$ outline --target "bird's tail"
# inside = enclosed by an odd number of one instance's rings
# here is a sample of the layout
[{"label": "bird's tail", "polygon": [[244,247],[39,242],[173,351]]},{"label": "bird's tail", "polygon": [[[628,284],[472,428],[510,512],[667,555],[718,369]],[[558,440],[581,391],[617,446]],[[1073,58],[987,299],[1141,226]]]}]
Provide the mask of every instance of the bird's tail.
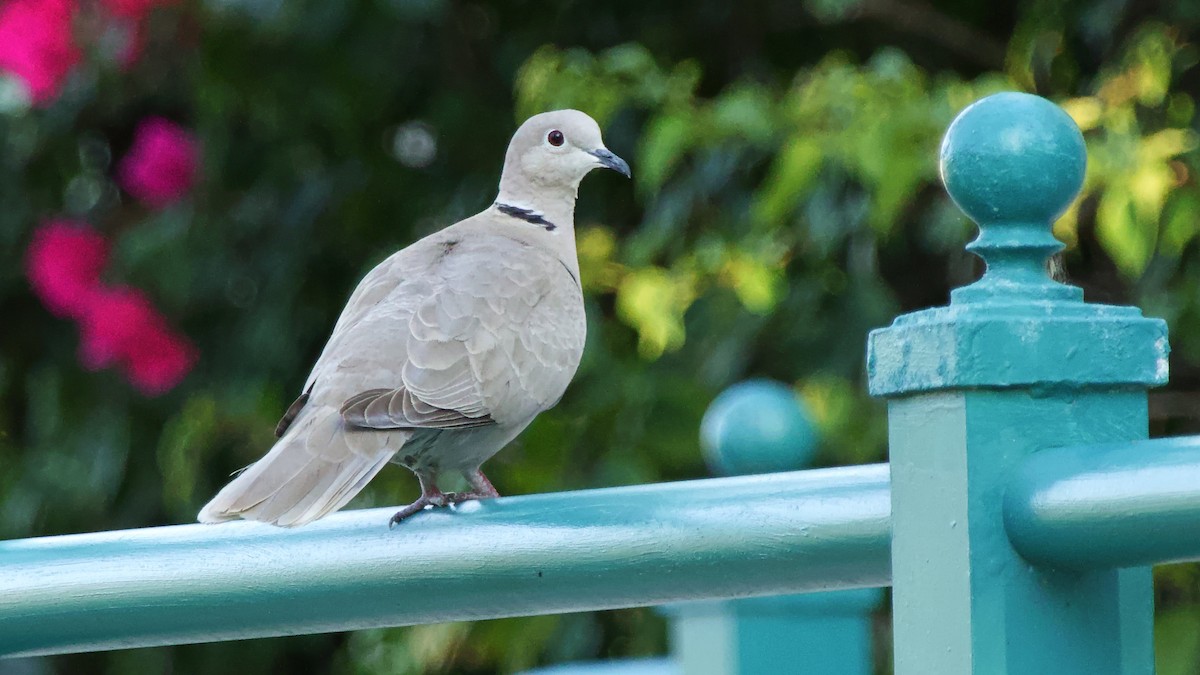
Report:
[{"label": "bird's tail", "polygon": [[213,523],[240,518],[287,527],[302,525],[322,517],[344,506],[383,468],[408,437],[408,431],[357,431],[344,429],[337,408],[321,407],[304,411],[267,455],[244,470],[219,492],[198,514],[199,523]]}]

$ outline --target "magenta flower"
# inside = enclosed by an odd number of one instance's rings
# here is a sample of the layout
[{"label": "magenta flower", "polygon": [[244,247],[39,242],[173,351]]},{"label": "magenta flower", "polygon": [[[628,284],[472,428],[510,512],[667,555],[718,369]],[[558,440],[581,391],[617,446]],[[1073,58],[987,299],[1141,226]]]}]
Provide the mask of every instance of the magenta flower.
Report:
[{"label": "magenta flower", "polygon": [[72,24],[75,8],[74,0],[10,0],[0,6],[0,69],[12,73],[24,83],[34,104],[45,104],[57,97],[69,71],[81,60],[81,53],[72,40]]},{"label": "magenta flower", "polygon": [[54,315],[77,319],[81,334],[79,360],[90,371],[118,365],[135,387],[147,396],[157,396],[175,387],[193,367],[198,357],[197,351],[187,338],[172,329],[144,293],[132,287],[105,287],[99,279],[108,257],[108,245],[104,238],[84,223],[62,219],[45,222],[35,231],[26,256],[26,271],[33,291]]},{"label": "magenta flower", "polygon": [[187,339],[170,328],[148,299],[137,289],[123,287],[104,290],[93,297],[93,302],[80,321],[81,335],[80,360],[87,369],[94,370],[115,365],[121,367],[132,384],[145,395],[152,396],[164,393],[178,384],[192,368],[197,358],[196,350]]},{"label": "magenta flower", "polygon": [[147,331],[139,341],[137,350],[131,354],[131,358],[126,365],[126,373],[131,383],[147,396],[156,396],[172,389],[184,378],[194,365],[198,357],[196,350],[186,339],[165,327]]},{"label": "magenta flower", "polygon": [[148,117],[136,129],[132,145],[118,167],[118,177],[123,188],[132,195],[153,208],[161,208],[179,200],[189,191],[194,181],[198,160],[198,144],[190,132],[174,123],[158,117]]},{"label": "magenta flower", "polygon": [[33,291],[52,314],[62,317],[78,318],[85,312],[100,289],[100,275],[107,261],[108,245],[104,238],[84,223],[64,219],[47,221],[36,229],[27,251],[26,262],[26,273]]},{"label": "magenta flower", "polygon": [[159,330],[163,322],[152,304],[139,290],[125,287],[103,289],[94,295],[90,304],[80,318],[81,341],[79,358],[86,369],[95,370],[127,362],[137,350],[139,341],[147,332]]}]

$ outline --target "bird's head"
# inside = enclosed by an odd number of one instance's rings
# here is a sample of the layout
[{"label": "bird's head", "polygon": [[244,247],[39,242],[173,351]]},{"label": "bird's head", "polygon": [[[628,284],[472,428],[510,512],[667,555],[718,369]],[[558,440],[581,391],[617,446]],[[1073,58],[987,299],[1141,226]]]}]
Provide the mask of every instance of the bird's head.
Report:
[{"label": "bird's head", "polygon": [[538,189],[567,188],[573,193],[584,176],[595,168],[609,168],[630,177],[629,165],[605,147],[598,124],[586,113],[569,109],[541,113],[530,118],[519,127],[512,138],[506,156],[504,170],[501,180],[501,192],[505,191],[506,185],[517,191],[526,186]]}]

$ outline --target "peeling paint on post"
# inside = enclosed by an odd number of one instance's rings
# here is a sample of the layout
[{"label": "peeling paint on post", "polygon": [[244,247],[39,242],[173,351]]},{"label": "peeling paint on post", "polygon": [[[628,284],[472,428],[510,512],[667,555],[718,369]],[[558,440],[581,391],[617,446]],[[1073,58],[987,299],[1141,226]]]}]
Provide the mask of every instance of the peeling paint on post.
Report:
[{"label": "peeling paint on post", "polygon": [[971,674],[1147,675],[1153,673],[1151,569],[1075,571],[1036,567],[1016,554],[1006,534],[1002,510],[1006,483],[1021,460],[1044,448],[1142,439],[1147,433],[1146,388],[1166,382],[1166,325],[1143,317],[1137,309],[1084,303],[1080,289],[1052,281],[1045,272],[1046,259],[1062,246],[1051,234],[1051,224],[1079,193],[1087,159],[1081,132],[1060,108],[1036,96],[1006,92],[970,105],[950,126],[941,149],[941,174],[952,199],[981,227],[979,236],[968,248],[987,261],[987,271],[977,283],[953,291],[950,306],[911,313],[871,335],[868,357],[871,393],[888,398],[893,516],[893,604],[896,675]]}]

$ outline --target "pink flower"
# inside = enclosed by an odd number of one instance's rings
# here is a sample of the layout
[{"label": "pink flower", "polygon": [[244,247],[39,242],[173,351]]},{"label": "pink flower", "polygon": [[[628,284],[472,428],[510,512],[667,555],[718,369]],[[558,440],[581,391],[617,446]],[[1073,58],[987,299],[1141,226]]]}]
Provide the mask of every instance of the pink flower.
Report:
[{"label": "pink flower", "polygon": [[127,375],[132,384],[147,396],[156,396],[172,389],[184,378],[194,365],[198,356],[194,347],[185,339],[164,327],[160,329],[148,331],[141,339],[126,368]]},{"label": "pink flower", "polygon": [[137,351],[139,340],[149,331],[161,330],[163,321],[149,300],[137,289],[122,287],[102,290],[93,296],[92,301],[80,317],[81,342],[80,349],[80,360],[87,369],[95,370],[128,361],[133,353]]},{"label": "pink flower", "polygon": [[196,350],[187,339],[171,329],[143,293],[134,288],[106,289],[94,297],[94,301],[80,321],[81,335],[80,360],[86,368],[94,370],[113,365],[121,366],[131,383],[146,395],[153,396],[164,393],[178,384],[191,369],[197,359]]},{"label": "pink flower", "polygon": [[58,316],[76,318],[82,315],[100,289],[100,275],[107,261],[108,247],[103,237],[84,223],[68,220],[53,220],[44,223],[35,231],[26,255],[26,273],[34,292],[50,312]]},{"label": "pink flower", "polygon": [[151,207],[161,208],[182,198],[192,186],[198,162],[198,145],[192,134],[185,129],[162,118],[151,117],[142,121],[136,130],[132,145],[118,168],[119,181],[125,190]]},{"label": "pink flower", "polygon": [[68,73],[81,60],[81,51],[72,43],[72,23],[75,7],[74,0],[10,0],[0,7],[0,70],[8,71],[24,82],[34,104],[45,104],[56,98]]}]

